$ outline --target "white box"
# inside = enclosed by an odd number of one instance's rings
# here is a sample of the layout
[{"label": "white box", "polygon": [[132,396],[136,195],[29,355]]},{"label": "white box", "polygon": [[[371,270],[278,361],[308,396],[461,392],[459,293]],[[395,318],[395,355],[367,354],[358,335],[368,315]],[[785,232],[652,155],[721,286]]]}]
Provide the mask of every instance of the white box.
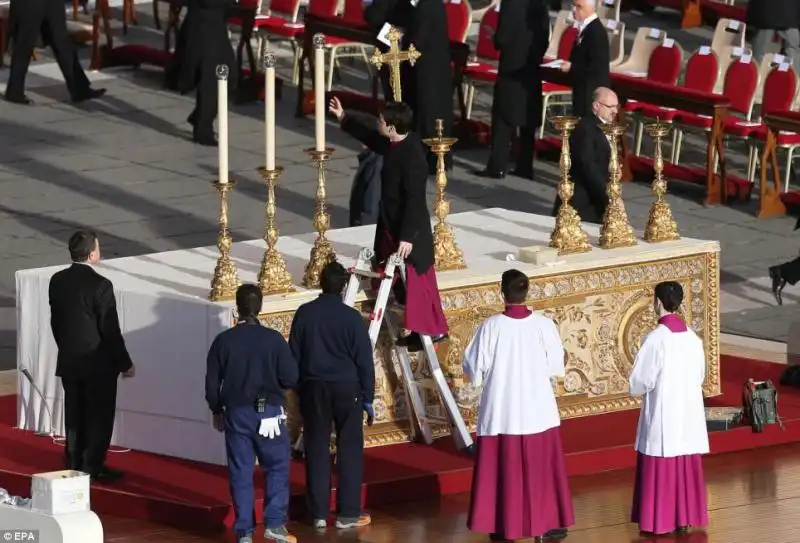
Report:
[{"label": "white box", "polygon": [[558,253],[557,249],[552,248],[545,246],[532,246],[519,248],[518,261],[536,265],[542,265],[555,262],[558,257]]},{"label": "white box", "polygon": [[56,515],[90,510],[90,480],[89,475],[78,471],[65,470],[33,475],[31,491],[32,501],[32,509],[52,515]]}]

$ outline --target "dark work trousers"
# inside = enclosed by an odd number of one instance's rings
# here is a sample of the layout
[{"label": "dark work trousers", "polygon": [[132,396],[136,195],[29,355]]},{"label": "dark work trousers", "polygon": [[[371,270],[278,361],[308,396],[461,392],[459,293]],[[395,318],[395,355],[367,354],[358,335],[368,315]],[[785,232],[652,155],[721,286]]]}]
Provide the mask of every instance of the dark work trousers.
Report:
[{"label": "dark work trousers", "polygon": [[196,101],[195,108],[191,115],[195,122],[194,135],[199,136],[214,137],[214,122],[217,116],[218,100],[218,84],[214,69],[205,65],[201,70],[196,90]]},{"label": "dark work trousers", "polygon": [[795,285],[800,279],[800,257],[798,257],[793,260],[782,264],[778,266],[781,278],[791,285]]},{"label": "dark work trousers", "polygon": [[338,478],[337,495],[337,515],[342,518],[358,518],[361,514],[361,495],[363,460],[363,408],[358,382],[334,382],[310,381],[302,384],[299,393],[300,407],[304,425],[304,440],[306,456],[306,477],[309,511],[314,520],[327,519],[330,503],[331,475],[330,436],[332,423],[335,430],[337,451],[336,457]]},{"label": "dark work trousers", "polygon": [[93,474],[104,466],[114,427],[118,376],[114,374],[86,379],[63,379],[66,439],[65,454],[66,468]]},{"label": "dark work trousers", "polygon": [[[15,33],[6,96],[12,98],[20,98],[24,96],[25,81],[34,48],[40,35],[44,37],[44,42],[50,45],[66,83],[69,92],[72,98],[78,97],[90,89],[90,83],[79,61],[76,48],[68,32],[66,24],[66,17],[62,7],[56,4],[49,3],[45,19],[41,21],[25,17],[20,21],[21,27]],[[60,13],[55,13],[56,9],[60,9]]]},{"label": "dark work trousers", "polygon": [[[491,147],[490,156],[487,169],[498,172],[508,172],[509,148],[513,134],[516,128],[497,115],[493,115],[492,120]],[[523,174],[533,170],[535,135],[535,128],[524,126],[519,129],[519,151],[516,163],[516,170]]]},{"label": "dark work trousers", "polygon": [[381,173],[383,162],[383,156],[365,148],[358,156],[359,165],[352,184],[349,206],[350,219],[348,224],[352,227],[376,223],[378,218],[381,192]]},{"label": "dark work trousers", "polygon": [[264,477],[264,523],[267,528],[283,527],[288,521],[288,510],[290,494],[290,437],[286,424],[281,424],[281,434],[271,439],[260,435],[259,428],[262,419],[280,415],[280,407],[267,405],[264,413],[257,413],[254,405],[226,409],[224,418],[225,422],[225,436],[230,490],[235,512],[234,530],[238,535],[251,534],[255,531],[255,495],[254,478],[255,462],[257,458]]}]

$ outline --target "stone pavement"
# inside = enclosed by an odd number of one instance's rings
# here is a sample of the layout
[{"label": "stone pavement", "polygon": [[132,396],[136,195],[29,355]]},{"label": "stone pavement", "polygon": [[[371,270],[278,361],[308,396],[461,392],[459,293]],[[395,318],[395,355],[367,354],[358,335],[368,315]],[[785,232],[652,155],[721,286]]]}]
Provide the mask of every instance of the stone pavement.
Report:
[{"label": "stone pavement", "polygon": [[[38,104],[31,108],[0,104],[0,253],[4,257],[0,267],[0,370],[15,367],[15,270],[67,263],[65,241],[76,228],[93,228],[101,237],[104,256],[109,258],[214,244],[217,228],[218,199],[210,184],[216,173],[216,150],[194,146],[185,120],[193,106],[192,99],[161,90],[159,73],[150,71],[112,70],[91,76],[109,90],[107,98],[78,107],[67,103],[67,94],[56,66],[45,58],[33,64],[28,93]],[[752,206],[704,208],[698,190],[672,186],[670,200],[683,236],[719,240],[722,245],[723,330],[731,333],[785,341],[800,296],[788,291],[784,307],[776,307],[770,291],[766,266],[794,257],[797,248],[791,237],[795,219],[756,220]],[[278,106],[278,163],[286,168],[277,191],[279,225],[282,235],[311,232],[316,178],[304,148],[313,144],[313,120],[294,118],[294,90],[290,86]],[[510,177],[501,181],[483,181],[468,172],[483,165],[487,150],[465,150],[456,154],[456,170],[448,177],[453,212],[498,207],[549,214],[555,194],[557,166],[539,162],[535,182]],[[231,200],[233,237],[239,241],[262,236],[265,191],[254,169],[263,165],[263,104],[250,104],[231,107],[230,163],[233,177],[239,181]],[[328,173],[328,196],[333,228],[347,227],[349,192],[359,146],[331,124],[327,133],[336,152]],[[643,228],[652,197],[647,184],[625,184],[624,195],[633,226]],[[149,25],[149,5],[139,6],[142,27],[132,30],[129,39],[158,41],[160,37]],[[689,51],[710,38],[709,29],[670,33]],[[741,168],[742,146],[732,147],[734,166]],[[661,27],[677,28],[677,17],[667,13]],[[287,58],[280,69],[288,77],[290,65]],[[0,70],[0,86],[7,76],[7,70]],[[697,138],[684,147],[702,146]],[[485,107],[479,107],[476,115],[486,115]],[[484,106],[489,93],[482,93]]]}]

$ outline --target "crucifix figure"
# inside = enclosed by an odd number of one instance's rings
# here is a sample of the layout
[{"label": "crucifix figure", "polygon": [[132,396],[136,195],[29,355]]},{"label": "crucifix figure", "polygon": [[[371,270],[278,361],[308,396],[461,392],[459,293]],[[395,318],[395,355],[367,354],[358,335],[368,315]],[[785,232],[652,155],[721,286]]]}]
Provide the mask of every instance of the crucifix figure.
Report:
[{"label": "crucifix figure", "polygon": [[387,64],[391,67],[390,78],[390,82],[393,92],[394,101],[398,102],[402,102],[402,91],[400,67],[402,63],[407,61],[412,67],[422,54],[411,43],[407,51],[401,51],[399,43],[403,34],[392,25],[388,33],[387,37],[390,42],[390,51],[387,53],[382,53],[376,48],[370,61],[379,71],[383,64]]}]

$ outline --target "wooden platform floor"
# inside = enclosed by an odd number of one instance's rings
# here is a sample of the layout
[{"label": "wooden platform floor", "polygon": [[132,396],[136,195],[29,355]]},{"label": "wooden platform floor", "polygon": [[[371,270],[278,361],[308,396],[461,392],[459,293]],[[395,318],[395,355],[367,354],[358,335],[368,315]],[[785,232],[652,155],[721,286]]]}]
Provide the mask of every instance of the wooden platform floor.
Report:
[{"label": "wooden platform floor", "polygon": [[[800,444],[710,457],[705,461],[710,513],[710,526],[706,532],[696,532],[677,540],[688,543],[752,543],[761,541],[773,543],[795,543],[800,538]],[[432,503],[420,502],[383,508],[372,512],[374,524],[359,533],[336,533],[332,530],[322,536],[303,526],[292,527],[300,543],[325,541],[379,543],[475,543],[489,541],[485,535],[468,533],[466,523],[469,495],[457,495]],[[566,541],[570,543],[615,543],[669,541],[674,538],[642,538],[636,527],[628,522],[633,473],[626,470],[571,479],[577,523]],[[108,543],[224,543],[236,541],[232,534],[190,534],[139,521],[114,518],[103,518]],[[259,533],[256,542],[262,541]]]}]

